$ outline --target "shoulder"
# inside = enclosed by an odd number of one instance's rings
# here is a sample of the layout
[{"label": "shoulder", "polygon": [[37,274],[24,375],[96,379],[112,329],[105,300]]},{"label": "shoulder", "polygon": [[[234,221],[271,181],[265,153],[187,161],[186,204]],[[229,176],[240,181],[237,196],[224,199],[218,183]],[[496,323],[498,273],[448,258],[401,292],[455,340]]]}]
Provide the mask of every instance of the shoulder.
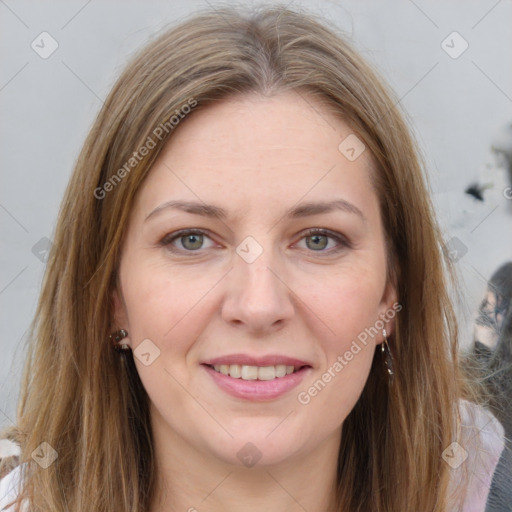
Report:
[{"label": "shoulder", "polygon": [[22,466],[18,466],[0,480],[0,511],[3,512],[13,511],[15,506],[9,506],[18,496],[22,479]]},{"label": "shoulder", "polygon": [[503,427],[493,414],[485,408],[467,400],[459,400],[460,423],[456,439],[443,453],[443,459],[450,466],[452,493],[455,498],[463,498],[462,512],[484,512],[494,472],[505,446],[505,439]]}]

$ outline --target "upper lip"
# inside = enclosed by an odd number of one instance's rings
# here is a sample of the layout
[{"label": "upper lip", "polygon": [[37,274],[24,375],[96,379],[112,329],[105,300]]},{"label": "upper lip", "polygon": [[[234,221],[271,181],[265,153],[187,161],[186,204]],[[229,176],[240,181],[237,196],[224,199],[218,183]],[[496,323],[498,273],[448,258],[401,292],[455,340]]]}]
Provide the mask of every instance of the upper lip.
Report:
[{"label": "upper lip", "polygon": [[252,356],[245,354],[231,354],[214,358],[208,359],[201,363],[204,364],[213,366],[218,365],[235,365],[258,366],[272,366],[279,365],[294,366],[296,369],[304,366],[311,366],[311,364],[305,361],[294,358],[281,355],[272,354],[263,356]]}]

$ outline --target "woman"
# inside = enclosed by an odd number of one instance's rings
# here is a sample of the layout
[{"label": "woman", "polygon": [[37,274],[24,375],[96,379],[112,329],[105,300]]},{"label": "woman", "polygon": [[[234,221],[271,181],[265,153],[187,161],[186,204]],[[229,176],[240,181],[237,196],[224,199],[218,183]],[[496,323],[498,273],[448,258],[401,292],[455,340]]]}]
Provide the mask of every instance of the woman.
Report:
[{"label": "woman", "polygon": [[[157,38],[132,61],[114,87],[86,141],[63,202],[34,325],[34,335],[23,382],[17,426],[5,434],[22,447],[18,465],[8,483],[25,482],[18,496],[34,510],[140,511],[187,510],[429,511],[468,510],[479,500],[483,511],[488,485],[474,484],[471,474],[490,479],[503,445],[502,430],[494,417],[464,399],[478,399],[458,367],[456,320],[447,293],[440,242],[441,237],[427,193],[420,158],[394,98],[366,63],[334,31],[310,17],[282,8],[265,8],[251,14],[229,9],[203,12]],[[494,433],[497,440],[491,448],[486,443]]]}]

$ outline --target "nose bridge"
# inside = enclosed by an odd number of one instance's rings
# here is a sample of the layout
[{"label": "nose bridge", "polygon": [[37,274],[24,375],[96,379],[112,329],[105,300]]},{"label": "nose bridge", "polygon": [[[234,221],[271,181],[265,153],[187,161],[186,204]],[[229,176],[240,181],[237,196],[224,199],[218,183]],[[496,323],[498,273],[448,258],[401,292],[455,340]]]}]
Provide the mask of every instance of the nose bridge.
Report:
[{"label": "nose bridge", "polygon": [[256,295],[262,293],[267,295],[267,301],[276,297],[270,297],[282,292],[281,288],[283,284],[276,276],[279,272],[280,264],[279,259],[276,255],[271,244],[271,236],[267,236],[263,241],[263,237],[259,237],[259,241],[252,237],[247,237],[237,248],[237,253],[234,264],[237,276],[240,281],[244,293],[252,294]]},{"label": "nose bridge", "polygon": [[281,260],[272,247],[271,236],[261,237],[257,240],[252,237],[248,237],[237,247],[223,309],[225,320],[241,322],[254,329],[263,330],[292,316],[294,310],[289,289],[285,284],[284,267]]}]

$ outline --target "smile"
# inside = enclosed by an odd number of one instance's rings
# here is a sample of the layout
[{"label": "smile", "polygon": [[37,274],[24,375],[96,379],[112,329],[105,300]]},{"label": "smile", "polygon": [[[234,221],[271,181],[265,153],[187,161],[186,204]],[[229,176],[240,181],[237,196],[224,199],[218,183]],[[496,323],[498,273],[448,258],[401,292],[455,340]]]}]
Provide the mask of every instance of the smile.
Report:
[{"label": "smile", "polygon": [[[280,357],[278,362],[269,358],[263,361],[250,361],[244,356],[242,361],[236,361],[236,358],[230,357],[230,361],[211,360],[200,365],[206,372],[220,391],[238,399],[255,402],[271,401],[287,395],[303,381],[313,370],[312,366],[306,363],[289,358],[285,361]],[[289,364],[280,364],[284,362]]]}]

